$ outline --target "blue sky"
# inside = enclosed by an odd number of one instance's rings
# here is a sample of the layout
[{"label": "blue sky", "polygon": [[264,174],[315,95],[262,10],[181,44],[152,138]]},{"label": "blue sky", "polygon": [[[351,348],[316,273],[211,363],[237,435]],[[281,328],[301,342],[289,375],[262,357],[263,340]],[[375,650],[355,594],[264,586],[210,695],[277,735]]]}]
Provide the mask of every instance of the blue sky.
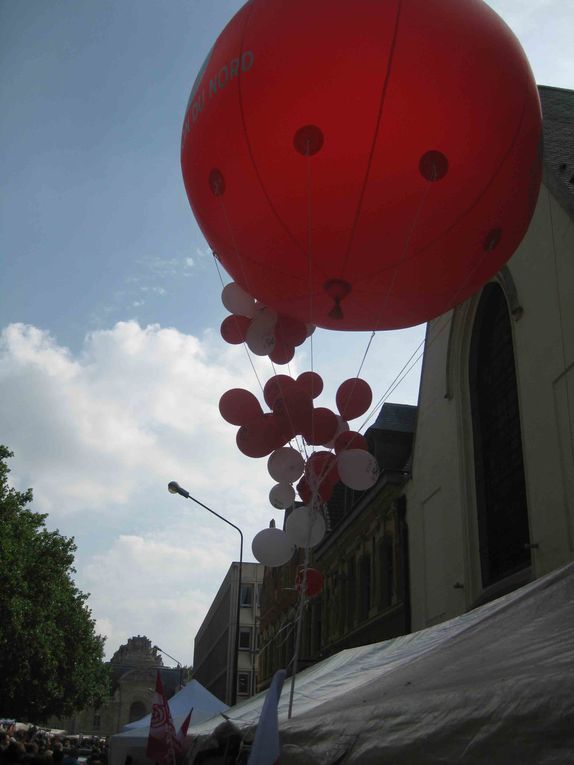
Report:
[{"label": "blue sky", "polygon": [[[220,284],[209,252],[189,209],[179,167],[179,143],[184,110],[195,75],[217,35],[242,3],[228,0],[0,0],[0,385],[0,438],[16,453],[11,474],[17,487],[34,486],[36,509],[50,513],[49,525],[77,538],[78,585],[91,593],[90,603],[110,654],[132,634],[143,634],[188,664],[192,659],[194,635],[238,547],[236,536],[208,514],[166,493],[165,486],[173,477],[244,529],[248,558],[251,537],[273,517],[266,497],[271,485],[264,460],[248,460],[236,451],[233,429],[221,421],[216,405],[226,388],[257,386],[242,349],[226,347],[217,331],[225,312],[220,303]],[[574,63],[570,37],[574,22],[574,5],[568,0],[493,0],[493,6],[515,31],[527,51],[538,83],[566,87],[574,85]],[[356,373],[369,334],[316,333],[315,367],[327,380],[325,406],[340,381]],[[423,338],[423,327],[377,335],[364,370],[378,400]],[[390,398],[395,401],[416,403],[419,364]],[[308,367],[304,351],[295,364],[299,372]],[[271,370],[260,364],[265,379]]]}]

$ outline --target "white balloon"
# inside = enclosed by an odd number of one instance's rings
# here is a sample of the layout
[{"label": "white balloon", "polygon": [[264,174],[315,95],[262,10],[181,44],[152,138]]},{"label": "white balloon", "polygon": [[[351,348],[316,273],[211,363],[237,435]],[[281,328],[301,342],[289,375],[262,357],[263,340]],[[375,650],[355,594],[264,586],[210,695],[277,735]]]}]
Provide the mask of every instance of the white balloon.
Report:
[{"label": "white balloon", "polygon": [[374,456],[367,451],[362,449],[349,449],[341,452],[337,458],[337,468],[341,482],[350,488],[356,490],[365,490],[370,488],[376,483],[379,476],[379,467],[377,461]]},{"label": "white balloon", "polygon": [[276,340],[272,329],[265,327],[261,327],[256,324],[254,319],[251,324],[246,333],[246,342],[248,347],[255,355],[262,356],[269,355],[274,349]]},{"label": "white balloon", "polygon": [[252,323],[259,327],[273,330],[278,320],[278,313],[267,307],[257,308]]},{"label": "white balloon", "polygon": [[298,480],[303,473],[305,463],[303,458],[297,450],[291,447],[283,447],[274,451],[270,456],[267,463],[268,471],[272,478],[279,483],[292,483]]},{"label": "white balloon", "polygon": [[252,542],[252,551],[255,558],[261,563],[269,567],[274,567],[284,565],[292,558],[294,550],[294,545],[290,541],[284,531],[276,528],[266,528],[256,534]]},{"label": "white balloon", "polygon": [[247,293],[239,284],[232,282],[223,288],[221,296],[223,304],[228,311],[233,314],[245,316],[251,318],[255,316],[256,310],[254,298]]},{"label": "white balloon", "polygon": [[336,415],[338,423],[336,432],[334,436],[327,442],[322,445],[329,449],[333,449],[335,445],[336,438],[342,433],[350,430],[350,427],[347,421],[343,419],[340,415]]},{"label": "white balloon", "polygon": [[295,491],[292,485],[288,483],[277,483],[271,490],[269,494],[269,499],[272,506],[277,509],[285,509],[292,506],[295,500]]},{"label": "white balloon", "polygon": [[285,525],[285,531],[291,543],[299,547],[306,548],[311,548],[320,543],[324,536],[326,531],[326,525],[324,517],[320,511],[305,506],[297,508],[290,513]]}]

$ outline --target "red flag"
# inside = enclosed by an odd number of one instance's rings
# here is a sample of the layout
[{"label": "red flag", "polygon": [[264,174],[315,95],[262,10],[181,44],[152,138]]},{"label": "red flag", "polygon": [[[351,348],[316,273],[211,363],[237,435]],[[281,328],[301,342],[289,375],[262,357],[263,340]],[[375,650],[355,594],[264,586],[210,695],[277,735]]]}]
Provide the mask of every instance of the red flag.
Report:
[{"label": "red flag", "polygon": [[176,741],[176,747],[178,754],[185,754],[185,743],[188,729],[193,710],[193,706],[185,719],[182,724],[177,734]]},{"label": "red flag", "polygon": [[162,765],[174,765],[177,745],[177,740],[169,706],[164,694],[160,673],[158,669],[156,680],[156,686],[152,706],[152,712],[146,751],[146,756],[153,761]]},{"label": "red flag", "polygon": [[287,672],[283,669],[276,672],[273,678],[264,701],[249,759],[247,765],[278,765],[280,761],[280,748],[277,709],[283,683]]}]

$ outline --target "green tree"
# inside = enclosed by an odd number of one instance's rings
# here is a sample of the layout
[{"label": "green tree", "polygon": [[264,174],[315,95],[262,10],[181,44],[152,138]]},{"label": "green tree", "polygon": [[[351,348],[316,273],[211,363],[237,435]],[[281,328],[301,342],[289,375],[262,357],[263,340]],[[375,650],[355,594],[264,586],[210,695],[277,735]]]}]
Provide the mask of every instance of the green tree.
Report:
[{"label": "green tree", "polygon": [[50,532],[45,527],[45,515],[33,512],[27,506],[32,502],[32,489],[20,493],[9,487],[6,460],[14,455],[5,447],[0,445],[0,717],[10,717],[35,722],[42,722],[52,715],[63,716],[91,704],[97,704],[109,695],[108,667],[103,663],[103,639],[94,632],[95,623],[86,604],[88,596],[79,591],[72,580],[75,545],[73,538],[62,537],[58,531]]}]

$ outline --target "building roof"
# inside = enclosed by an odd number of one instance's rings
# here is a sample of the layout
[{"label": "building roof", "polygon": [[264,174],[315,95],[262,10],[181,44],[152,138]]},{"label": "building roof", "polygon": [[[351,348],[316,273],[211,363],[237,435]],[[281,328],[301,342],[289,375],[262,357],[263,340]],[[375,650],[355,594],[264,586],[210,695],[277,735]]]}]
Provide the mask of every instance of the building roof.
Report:
[{"label": "building roof", "polygon": [[390,403],[384,403],[375,422],[370,428],[389,431],[407,433],[414,433],[416,424],[416,419],[417,407],[413,405]]},{"label": "building roof", "polygon": [[544,154],[544,183],[557,198],[564,208],[574,217],[574,91],[565,89],[546,86],[538,86],[543,116]]}]

